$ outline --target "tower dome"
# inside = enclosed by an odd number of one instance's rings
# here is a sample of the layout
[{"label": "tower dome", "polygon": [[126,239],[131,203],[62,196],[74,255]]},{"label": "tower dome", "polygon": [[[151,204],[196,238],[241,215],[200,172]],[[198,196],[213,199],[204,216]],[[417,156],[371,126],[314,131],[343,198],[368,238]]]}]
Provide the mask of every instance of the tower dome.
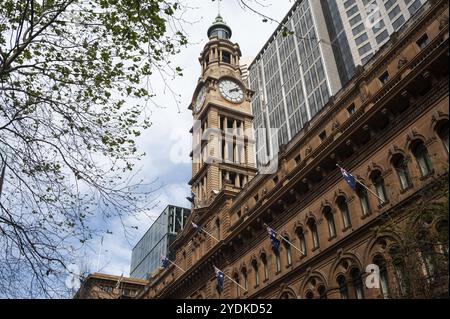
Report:
[{"label": "tower dome", "polygon": [[208,36],[210,40],[214,37],[218,37],[220,39],[224,39],[228,40],[230,39],[232,35],[232,31],[230,27],[228,26],[220,15],[218,15],[212,25],[208,30]]}]

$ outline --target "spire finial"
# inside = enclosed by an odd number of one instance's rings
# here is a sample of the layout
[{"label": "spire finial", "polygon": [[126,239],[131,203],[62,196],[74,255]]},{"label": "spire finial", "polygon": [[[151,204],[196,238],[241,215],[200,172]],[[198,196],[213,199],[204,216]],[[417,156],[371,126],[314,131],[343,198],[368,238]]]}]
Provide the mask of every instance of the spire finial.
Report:
[{"label": "spire finial", "polygon": [[217,0],[218,6],[218,16],[222,15],[221,14],[221,0]]}]

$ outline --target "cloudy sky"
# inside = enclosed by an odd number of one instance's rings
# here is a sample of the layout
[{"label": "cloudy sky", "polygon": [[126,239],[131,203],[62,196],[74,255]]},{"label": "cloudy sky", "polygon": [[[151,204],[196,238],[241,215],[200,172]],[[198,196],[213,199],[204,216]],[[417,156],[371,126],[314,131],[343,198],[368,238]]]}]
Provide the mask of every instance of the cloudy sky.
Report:
[{"label": "cloudy sky", "polygon": [[[198,57],[208,39],[206,33],[217,14],[217,3],[210,0],[189,0],[188,3],[191,8],[183,18],[194,23],[187,23],[183,26],[189,37],[191,44],[173,59],[173,64],[181,66],[184,70],[184,76],[168,83],[175,91],[181,95],[181,105],[179,109],[169,93],[165,92],[161,81],[156,77],[151,84],[157,91],[158,96],[155,101],[162,107],[151,107],[153,126],[143,135],[139,142],[141,150],[146,152],[146,157],[140,164],[144,178],[148,180],[157,179],[164,187],[155,195],[158,205],[151,211],[151,215],[157,217],[168,204],[190,207],[190,203],[184,198],[190,194],[188,183],[191,177],[191,167],[189,154],[191,149],[191,143],[189,131],[192,126],[192,113],[187,110],[200,73],[200,67],[198,63]],[[90,271],[97,271],[97,255],[100,250],[100,267],[101,272],[117,275],[129,275],[129,271],[131,256],[131,249],[150,226],[155,219],[144,215],[137,223],[139,227],[130,239],[125,238],[119,221],[112,221],[113,235],[104,236],[103,246],[100,246],[100,238],[96,239],[97,244],[89,255]],[[233,31],[232,41],[239,43],[244,58],[254,58],[277,27],[276,23],[263,23],[262,18],[248,11],[243,10],[239,5],[239,0],[222,0],[221,14]],[[264,7],[256,5],[254,0],[248,0],[249,4],[273,18],[281,20],[293,4],[293,0],[258,0]]]}]

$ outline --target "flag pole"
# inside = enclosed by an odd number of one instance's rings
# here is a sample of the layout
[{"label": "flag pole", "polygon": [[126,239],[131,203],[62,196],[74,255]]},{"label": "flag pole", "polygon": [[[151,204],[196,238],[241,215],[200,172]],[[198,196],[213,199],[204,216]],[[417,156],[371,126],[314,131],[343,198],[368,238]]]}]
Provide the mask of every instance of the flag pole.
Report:
[{"label": "flag pole", "polygon": [[224,272],[215,266],[213,267],[216,269],[217,269],[223,273],[226,278],[227,278],[241,288],[247,292],[248,290],[246,289],[238,283],[233,279],[227,275],[224,273],[226,272]]},{"label": "flag pole", "polygon": [[187,271],[184,270],[176,264],[166,257],[164,256],[161,257],[165,257],[169,263],[173,265],[184,273]]},{"label": "flag pole", "polygon": [[[378,199],[379,199],[382,204],[386,203],[386,200],[385,200],[378,196],[374,191],[369,188],[357,178],[354,175],[355,181],[363,187],[374,196]],[[344,169],[338,164],[336,164],[337,167],[341,169]]]},{"label": "flag pole", "polygon": [[[281,239],[294,248],[298,251],[303,255],[305,255],[305,252],[304,252],[293,244],[283,236],[279,234],[274,230],[272,229],[274,228],[270,228],[274,231],[274,233],[277,235],[281,237]],[[267,227],[271,227],[269,226],[268,225],[264,223],[264,225]]]},{"label": "flag pole", "polygon": [[217,243],[220,243],[220,241],[212,235],[203,229],[200,230],[202,231],[210,237],[214,239]]},{"label": "flag pole", "polygon": [[199,231],[201,231],[208,235],[208,236],[212,238],[218,243],[220,243],[220,241],[208,232],[207,231],[202,228],[204,227],[198,226],[196,227],[195,225],[197,224],[192,223],[192,224],[194,227],[195,228]]}]

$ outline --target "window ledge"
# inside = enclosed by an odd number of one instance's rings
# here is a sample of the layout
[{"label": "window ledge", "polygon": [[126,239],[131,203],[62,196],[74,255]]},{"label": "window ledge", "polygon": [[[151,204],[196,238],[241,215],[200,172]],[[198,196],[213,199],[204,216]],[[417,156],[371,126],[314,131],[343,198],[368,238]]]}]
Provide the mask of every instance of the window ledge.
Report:
[{"label": "window ledge", "polygon": [[341,230],[343,231],[341,232],[345,232],[353,228],[352,227],[351,225],[349,226],[348,226]]},{"label": "window ledge", "polygon": [[318,250],[320,251],[320,247],[316,247],[311,250],[314,252]]},{"label": "window ledge", "polygon": [[372,212],[369,212],[361,216],[362,221],[363,220],[371,216],[372,214]]},{"label": "window ledge", "polygon": [[430,178],[430,177],[434,176],[435,172],[434,169],[430,171],[427,175],[420,177],[420,181],[423,181]]},{"label": "window ledge", "polygon": [[379,203],[378,208],[381,209],[387,206],[390,202],[391,201],[387,200],[382,204],[380,204]]},{"label": "window ledge", "polygon": [[413,187],[415,186],[411,185],[405,188],[400,190],[400,194],[402,194],[402,195],[406,193],[412,189],[413,189]]},{"label": "window ledge", "polygon": [[333,236],[328,238],[328,241],[330,241],[334,240],[337,236],[335,235]]}]

